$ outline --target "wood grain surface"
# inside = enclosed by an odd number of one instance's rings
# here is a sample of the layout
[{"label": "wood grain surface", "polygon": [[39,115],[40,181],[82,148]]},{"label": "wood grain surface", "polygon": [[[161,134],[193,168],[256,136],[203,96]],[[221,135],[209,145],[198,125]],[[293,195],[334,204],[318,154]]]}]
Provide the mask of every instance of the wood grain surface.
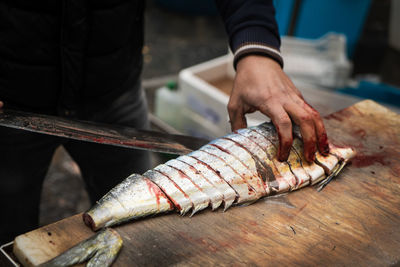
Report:
[{"label": "wood grain surface", "polygon": [[[124,240],[123,248],[114,266],[164,266],[168,265],[215,266],[243,266],[308,265],[385,266],[400,264],[400,116],[371,101],[364,101],[326,117],[325,121],[329,137],[334,144],[355,147],[358,153],[352,163],[344,169],[337,179],[333,181],[321,192],[317,192],[315,188],[309,187],[278,197],[265,198],[250,206],[234,207],[225,212],[206,210],[192,217],[181,217],[175,213],[149,218],[115,227]],[[14,251],[22,263],[38,264],[53,257],[93,234],[83,223],[79,214],[20,236],[15,239]]]}]

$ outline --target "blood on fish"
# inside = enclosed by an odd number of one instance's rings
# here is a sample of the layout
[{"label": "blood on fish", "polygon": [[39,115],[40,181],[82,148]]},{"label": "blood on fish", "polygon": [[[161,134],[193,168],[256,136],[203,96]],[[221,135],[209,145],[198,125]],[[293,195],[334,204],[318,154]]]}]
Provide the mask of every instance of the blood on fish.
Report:
[{"label": "blood on fish", "polygon": [[165,197],[165,195],[158,186],[154,184],[154,183],[147,179],[145,179],[147,185],[150,193],[152,193],[156,198],[157,207],[159,210],[160,206],[160,200],[161,198],[165,198],[169,205],[170,205],[171,209],[175,207],[173,205],[169,199]]},{"label": "blood on fish", "polygon": [[329,145],[328,138],[326,133],[323,133],[319,138],[319,149],[320,147],[322,151],[320,151],[321,154],[326,156],[327,154],[328,156],[329,150]]}]

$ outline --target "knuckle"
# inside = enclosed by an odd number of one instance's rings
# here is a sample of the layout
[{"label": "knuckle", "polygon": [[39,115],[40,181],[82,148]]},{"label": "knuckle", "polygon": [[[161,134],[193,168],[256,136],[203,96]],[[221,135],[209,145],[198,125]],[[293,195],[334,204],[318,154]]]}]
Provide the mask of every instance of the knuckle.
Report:
[{"label": "knuckle", "polygon": [[283,127],[286,128],[291,126],[292,124],[292,123],[289,117],[287,116],[280,116],[279,118],[278,116],[277,123],[281,126],[279,127]]},{"label": "knuckle", "polygon": [[301,114],[299,117],[300,120],[304,122],[308,123],[312,121],[312,115],[307,113],[303,113],[305,114]]},{"label": "knuckle", "polygon": [[233,112],[236,111],[237,107],[236,103],[230,101],[227,106],[227,108],[229,112]]}]

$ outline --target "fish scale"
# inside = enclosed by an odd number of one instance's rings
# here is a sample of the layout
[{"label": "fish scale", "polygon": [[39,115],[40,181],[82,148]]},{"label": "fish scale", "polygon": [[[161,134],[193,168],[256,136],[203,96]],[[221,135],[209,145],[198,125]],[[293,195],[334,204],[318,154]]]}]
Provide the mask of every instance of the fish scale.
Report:
[{"label": "fish scale", "polygon": [[153,170],[158,171],[166,176],[170,179],[186,193],[189,197],[193,204],[192,215],[199,211],[204,209],[208,207],[210,203],[210,198],[203,192],[197,187],[197,185],[192,182],[191,179],[181,172],[172,167],[168,166],[168,161],[164,164],[159,165]]},{"label": "fish scale", "polygon": [[193,183],[194,183],[209,197],[212,210],[216,209],[222,204],[223,196],[219,191],[217,191],[215,187],[207,180],[195,169],[191,166],[181,161],[177,160],[170,160],[165,164],[183,172],[186,176],[190,178]]},{"label": "fish scale", "polygon": [[129,219],[142,217],[150,215],[169,211],[173,209],[173,205],[164,193],[149,179],[137,174],[133,174],[120,183],[104,196],[101,200],[96,203],[94,207],[83,215],[83,217],[85,224],[90,225],[92,229],[98,229],[112,225],[121,223]]},{"label": "fish scale", "polygon": [[212,169],[209,166],[197,159],[185,155],[177,158],[177,160],[184,162],[190,165],[203,175],[205,179],[209,180],[222,195],[223,195],[224,209],[225,210],[229,208],[232,205],[236,198],[236,193],[225,180],[224,180]]},{"label": "fish scale", "polygon": [[235,203],[239,203],[250,202],[257,200],[258,198],[253,188],[237,173],[221,158],[210,153],[203,151],[199,150],[193,152],[187,155],[197,159],[203,162],[209,166],[217,172],[235,191],[238,197]]}]

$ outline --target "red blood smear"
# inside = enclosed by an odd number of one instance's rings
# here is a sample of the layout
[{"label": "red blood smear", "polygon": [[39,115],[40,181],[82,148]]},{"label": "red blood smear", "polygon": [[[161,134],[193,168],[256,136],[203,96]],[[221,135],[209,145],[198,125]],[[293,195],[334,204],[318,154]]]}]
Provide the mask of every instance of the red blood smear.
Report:
[{"label": "red blood smear", "polygon": [[152,193],[156,198],[157,206],[159,210],[160,206],[160,198],[162,198],[166,199],[169,204],[171,209],[173,209],[173,206],[171,202],[167,199],[162,191],[154,183],[149,180],[145,179],[146,182],[150,193]]},{"label": "red blood smear", "polygon": [[390,164],[384,160],[387,155],[386,153],[376,153],[378,154],[367,155],[361,154],[357,154],[355,158],[351,160],[353,166],[360,168],[367,167],[376,163],[379,163],[384,166]]},{"label": "red blood smear", "polygon": [[[290,152],[290,148],[293,142],[293,137],[291,133],[290,138],[291,139],[287,142],[283,143],[282,140],[281,132],[278,125],[276,124],[274,124],[276,128],[276,130],[278,134],[279,141],[278,154],[278,160],[282,162],[287,160],[289,156]],[[286,152],[285,154],[281,154],[284,152]],[[286,149],[286,151],[283,150]]]},{"label": "red blood smear", "polygon": [[327,133],[323,133],[319,138],[319,148],[322,150],[320,151],[322,155],[327,156],[329,152],[329,147],[328,138],[326,134]]}]

